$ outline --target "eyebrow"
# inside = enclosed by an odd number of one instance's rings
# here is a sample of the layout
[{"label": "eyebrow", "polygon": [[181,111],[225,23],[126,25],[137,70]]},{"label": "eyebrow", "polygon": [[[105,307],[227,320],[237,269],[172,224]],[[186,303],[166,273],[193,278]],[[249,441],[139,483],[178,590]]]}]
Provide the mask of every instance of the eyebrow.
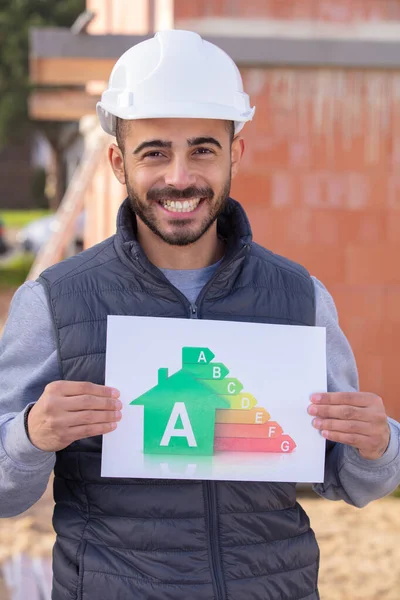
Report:
[{"label": "eyebrow", "polygon": [[187,140],[190,147],[205,144],[212,144],[216,146],[220,149],[222,149],[222,147],[220,143],[215,138],[211,137],[194,137],[196,138],[191,138]]},{"label": "eyebrow", "polygon": [[143,149],[151,147],[166,148],[171,148],[172,146],[172,142],[165,141],[158,139],[154,139],[156,140],[151,140],[142,142],[134,151],[133,153],[136,154],[140,153]]},{"label": "eyebrow", "polygon": [[[172,142],[158,139],[153,140],[145,141],[140,144],[136,148],[133,153],[136,154],[147,148],[172,148]],[[187,140],[188,146],[191,147],[200,145],[205,144],[212,144],[216,146],[220,149],[222,149],[221,144],[215,138],[211,137],[195,137]]]}]

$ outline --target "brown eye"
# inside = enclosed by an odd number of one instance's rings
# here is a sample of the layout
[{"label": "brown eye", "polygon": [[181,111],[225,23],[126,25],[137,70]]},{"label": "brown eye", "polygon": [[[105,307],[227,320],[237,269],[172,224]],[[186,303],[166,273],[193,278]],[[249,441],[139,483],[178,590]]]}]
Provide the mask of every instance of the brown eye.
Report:
[{"label": "brown eye", "polygon": [[195,152],[195,154],[205,154],[203,155],[213,154],[212,150],[205,148],[198,148]]},{"label": "brown eye", "polygon": [[146,153],[143,157],[144,158],[159,158],[164,156],[161,152],[157,151],[153,151],[153,152]]}]

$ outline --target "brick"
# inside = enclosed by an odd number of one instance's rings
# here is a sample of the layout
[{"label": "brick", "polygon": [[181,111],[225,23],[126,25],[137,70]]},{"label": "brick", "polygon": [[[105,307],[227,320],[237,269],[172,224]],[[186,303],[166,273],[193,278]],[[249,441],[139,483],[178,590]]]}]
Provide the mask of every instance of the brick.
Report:
[{"label": "brick", "polygon": [[396,174],[391,174],[388,176],[387,191],[387,207],[392,210],[400,210],[400,176]]},{"label": "brick", "polygon": [[249,213],[251,222],[253,226],[254,239],[259,243],[275,251],[279,252],[288,244],[310,244],[310,226],[311,215],[310,211],[304,208],[284,208],[280,209],[270,208],[267,210],[253,210],[253,207],[249,207]]},{"label": "brick", "polygon": [[382,352],[386,355],[390,355],[397,352],[400,347],[400,320],[394,321],[387,319],[382,323],[383,340],[382,343]]},{"label": "brick", "polygon": [[390,323],[400,323],[400,286],[392,286],[385,289],[384,296],[384,309],[385,319]]},{"label": "brick", "polygon": [[368,355],[360,354],[358,357],[356,354],[357,365],[359,373],[360,387],[360,391],[375,393],[379,395],[383,395],[384,385],[384,360],[382,356],[378,355]]},{"label": "brick", "polygon": [[249,206],[260,205],[267,207],[270,203],[272,195],[272,186],[271,175],[267,173],[250,173],[244,170],[239,172],[237,176],[232,180],[231,196],[241,202],[248,209]]},{"label": "brick", "polygon": [[400,407],[398,395],[398,390],[393,385],[392,387],[388,387],[388,389],[384,388],[383,393],[379,394],[383,400],[387,415],[395,420],[400,421]]},{"label": "brick", "polygon": [[254,204],[280,209],[288,207],[300,207],[304,206],[301,195],[300,184],[300,176],[285,170],[279,170],[271,171],[265,169],[256,171],[250,171],[246,169],[241,170],[237,176],[232,182],[231,195],[242,203],[247,207]]},{"label": "brick", "polygon": [[[358,286],[342,285],[333,287],[329,290],[335,302],[339,315],[340,320],[346,315],[346,319],[359,318],[371,321],[382,321],[386,313],[386,306],[387,300],[385,286],[374,286],[370,285]],[[400,304],[400,289],[398,301]]]},{"label": "brick", "polygon": [[314,243],[323,245],[356,243],[375,244],[385,240],[386,222],[386,214],[382,211],[352,211],[340,209],[336,210],[325,210],[317,209],[312,212],[311,227],[311,235]]},{"label": "brick", "polygon": [[383,368],[383,372],[384,382],[382,395],[385,405],[387,411],[390,416],[394,416],[394,418],[400,419],[399,381],[400,359],[400,355],[397,347],[397,351],[390,355],[384,357]]},{"label": "brick", "polygon": [[388,243],[396,244],[400,243],[400,211],[389,211],[386,222],[386,239]]},{"label": "brick", "polygon": [[304,176],[302,184],[303,200],[305,205],[315,209],[337,209],[364,210],[371,207],[371,194],[370,183],[367,177],[364,173],[342,173],[323,171],[312,171]]},{"label": "brick", "polygon": [[399,263],[400,249],[400,244],[385,245],[381,245],[367,246],[351,245],[346,248],[346,282],[350,284],[393,284],[400,283],[400,267]]},{"label": "brick", "polygon": [[344,312],[341,318],[341,324],[346,335],[356,356],[375,356],[381,352],[385,344],[387,331],[383,326],[381,321],[374,320],[370,321],[366,319],[358,317],[350,316]]},{"label": "brick", "polygon": [[316,276],[323,284],[329,288],[334,285],[344,283],[345,275],[345,253],[343,249],[339,248],[334,248],[330,251],[325,248],[315,246],[295,244],[282,244],[279,249],[280,254],[292,260],[301,264],[308,269],[311,275]]}]

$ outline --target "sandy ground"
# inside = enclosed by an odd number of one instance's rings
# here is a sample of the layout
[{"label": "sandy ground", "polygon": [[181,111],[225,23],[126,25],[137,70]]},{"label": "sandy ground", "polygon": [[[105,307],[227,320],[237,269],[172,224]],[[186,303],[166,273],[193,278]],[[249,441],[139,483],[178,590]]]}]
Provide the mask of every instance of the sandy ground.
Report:
[{"label": "sandy ground", "polygon": [[[322,600],[400,600],[400,499],[386,498],[373,503],[361,510],[349,506],[341,502],[337,503],[322,500],[316,497],[303,497],[299,500],[309,515],[321,549],[320,592]],[[50,485],[45,495],[32,509],[17,518],[0,520],[0,563],[14,553],[25,552],[32,556],[50,556],[54,538],[51,522],[52,509],[53,505]],[[0,599],[6,600],[5,591],[1,589],[0,577]]]}]

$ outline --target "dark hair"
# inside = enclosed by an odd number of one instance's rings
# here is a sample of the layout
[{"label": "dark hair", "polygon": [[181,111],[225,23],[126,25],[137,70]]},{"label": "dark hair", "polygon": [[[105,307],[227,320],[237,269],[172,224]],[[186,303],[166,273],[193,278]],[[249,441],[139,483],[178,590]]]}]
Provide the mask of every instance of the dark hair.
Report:
[{"label": "dark hair", "polygon": [[[127,133],[127,129],[129,126],[130,121],[126,120],[116,117],[116,140],[118,145],[123,153],[125,149],[125,138]],[[226,121],[225,123],[227,131],[230,135],[230,142],[232,143],[235,133],[235,125],[233,121]]]}]

